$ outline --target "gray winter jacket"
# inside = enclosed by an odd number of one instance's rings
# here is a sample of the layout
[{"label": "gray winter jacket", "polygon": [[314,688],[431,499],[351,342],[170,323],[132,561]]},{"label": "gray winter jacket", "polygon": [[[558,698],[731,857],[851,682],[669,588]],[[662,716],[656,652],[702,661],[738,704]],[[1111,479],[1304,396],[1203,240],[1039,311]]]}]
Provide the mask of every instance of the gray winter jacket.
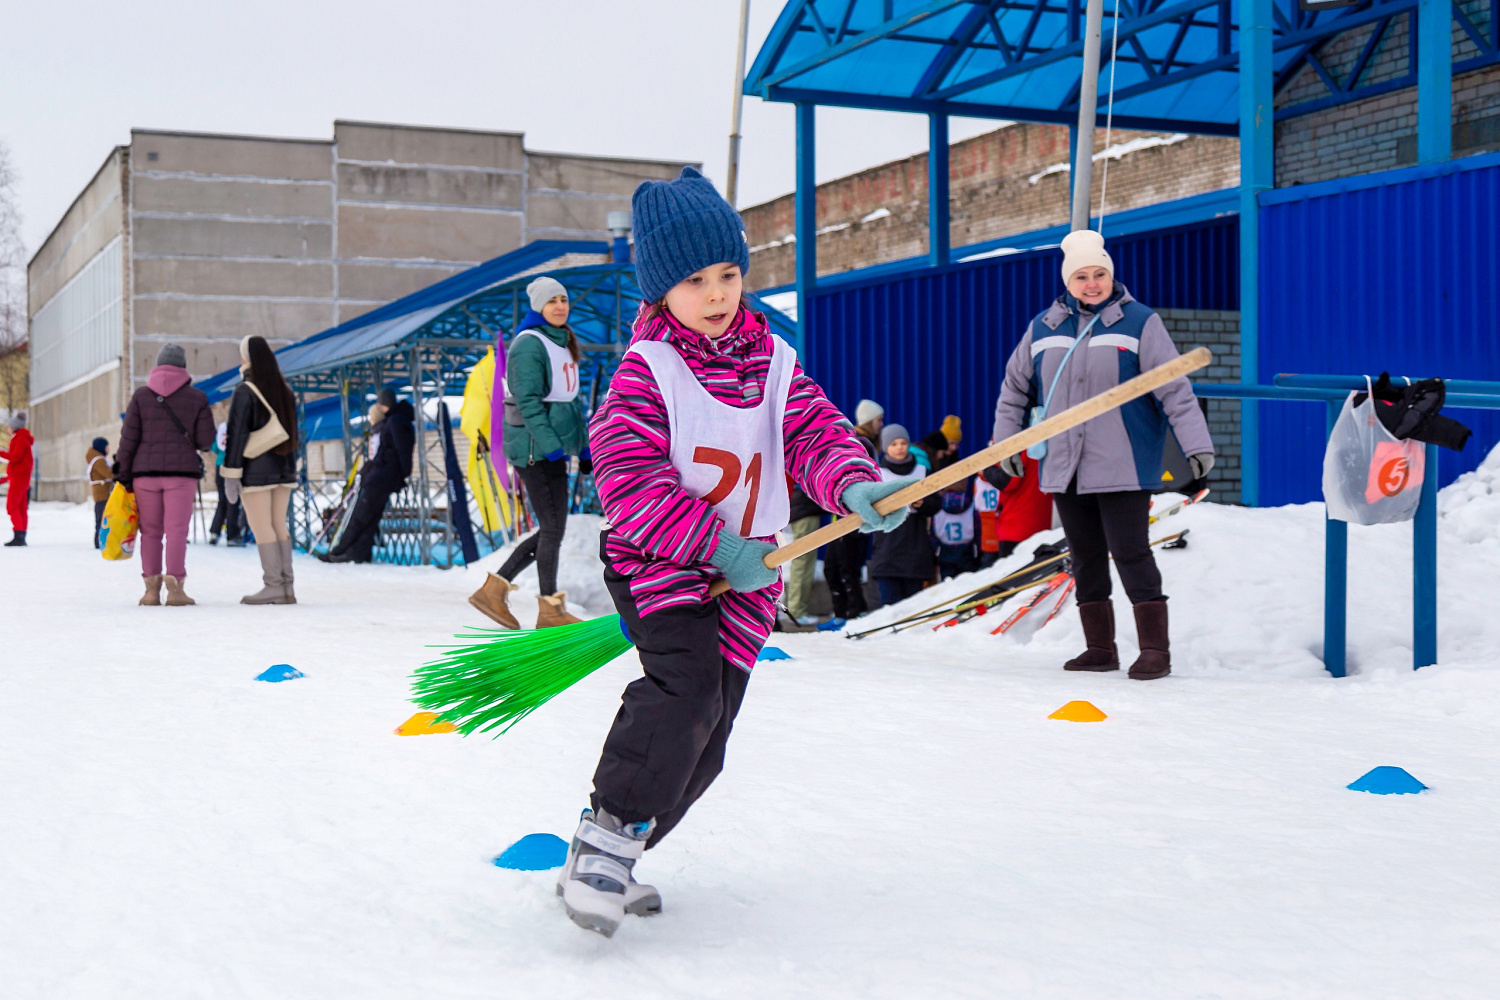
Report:
[{"label": "gray winter jacket", "polygon": [[[1065,492],[1076,474],[1078,493],[1154,490],[1162,486],[1162,462],[1168,423],[1185,455],[1213,452],[1213,443],[1189,381],[1181,377],[1147,395],[1050,439],[1041,466],[1040,489],[1051,494]],[[1124,287],[1116,282],[1115,293],[1082,343],[1073,351],[1049,404],[1049,417],[1179,355],[1159,315],[1133,299]],[[1089,316],[1070,295],[1063,295],[1033,321],[1008,362],[996,410],[993,438],[997,442],[1028,426],[1031,407],[1041,404],[1081,325],[1087,326]]]}]

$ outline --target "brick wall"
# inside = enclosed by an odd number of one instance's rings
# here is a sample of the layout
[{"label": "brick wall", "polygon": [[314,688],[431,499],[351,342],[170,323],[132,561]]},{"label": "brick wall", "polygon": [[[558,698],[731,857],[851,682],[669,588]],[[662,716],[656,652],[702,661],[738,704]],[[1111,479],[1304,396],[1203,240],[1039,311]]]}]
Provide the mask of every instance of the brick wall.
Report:
[{"label": "brick wall", "polygon": [[[1156,309],[1180,350],[1187,350],[1200,345],[1207,345],[1214,352],[1214,363],[1192,379],[1200,383],[1237,383],[1240,379],[1240,353],[1239,312],[1230,311]],[[1209,473],[1210,498],[1213,502],[1240,504],[1240,404],[1238,400],[1204,399],[1209,427],[1216,449],[1215,467]]]},{"label": "brick wall", "polygon": [[[1408,88],[1281,121],[1276,124],[1276,186],[1283,187],[1401,167],[1416,163],[1417,90]],[[1459,156],[1500,149],[1500,66],[1453,76],[1453,154]],[[1410,22],[1406,16],[1397,16],[1378,45],[1359,81],[1362,87],[1401,78],[1410,72]],[[1370,25],[1346,33],[1322,48],[1320,57],[1334,79],[1343,84],[1376,25]],[[1329,97],[1331,91],[1311,66],[1303,68],[1277,97],[1277,110]],[[1488,0],[1460,0],[1459,5],[1482,32],[1490,30]],[[1453,28],[1453,58],[1456,62],[1473,57],[1479,50],[1457,23]]]},{"label": "brick wall", "polygon": [[[1069,215],[1068,129],[1060,126],[1015,124],[954,144],[950,150],[950,241],[957,247],[1067,222]],[[927,155],[923,153],[819,185],[817,194],[818,264],[822,275],[927,253]],[[1237,140],[1116,130],[1109,139],[1110,158],[1096,161],[1093,173],[1094,204],[1098,206],[1108,161],[1108,210],[1118,211],[1238,185]],[[789,195],[742,211],[753,253],[749,283],[753,290],[794,281],[794,197]],[[1096,134],[1096,155],[1107,148],[1102,130]]]}]

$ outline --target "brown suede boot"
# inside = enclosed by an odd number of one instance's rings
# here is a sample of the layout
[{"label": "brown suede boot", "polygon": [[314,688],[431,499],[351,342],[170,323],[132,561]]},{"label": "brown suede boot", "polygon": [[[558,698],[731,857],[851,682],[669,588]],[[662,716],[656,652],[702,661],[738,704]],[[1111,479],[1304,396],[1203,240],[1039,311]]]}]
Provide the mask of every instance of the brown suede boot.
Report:
[{"label": "brown suede boot", "polygon": [[495,574],[489,573],[482,587],[468,598],[469,604],[505,629],[520,629],[520,624],[508,607],[508,596],[512,588],[510,582]]},{"label": "brown suede boot", "polygon": [[1065,663],[1064,669],[1070,671],[1108,672],[1120,669],[1120,664],[1114,639],[1115,627],[1112,600],[1079,603],[1078,609],[1084,632],[1087,648],[1083,653]]},{"label": "brown suede boot", "polygon": [[552,595],[539,595],[539,609],[535,628],[545,628],[581,622],[583,620],[569,614],[566,607],[566,593],[560,591]]},{"label": "brown suede boot", "polygon": [[1129,670],[1129,678],[1145,680],[1157,679],[1168,675],[1171,670],[1167,604],[1165,599],[1134,604],[1134,611],[1141,653]]},{"label": "brown suede boot", "polygon": [[138,604],[142,606],[161,606],[160,594],[163,578],[160,574],[143,577],[145,591]]},{"label": "brown suede boot", "polygon": [[195,605],[195,601],[184,592],[184,580],[170,575],[163,575],[162,580],[166,586],[167,596],[165,603],[168,606],[186,606]]}]

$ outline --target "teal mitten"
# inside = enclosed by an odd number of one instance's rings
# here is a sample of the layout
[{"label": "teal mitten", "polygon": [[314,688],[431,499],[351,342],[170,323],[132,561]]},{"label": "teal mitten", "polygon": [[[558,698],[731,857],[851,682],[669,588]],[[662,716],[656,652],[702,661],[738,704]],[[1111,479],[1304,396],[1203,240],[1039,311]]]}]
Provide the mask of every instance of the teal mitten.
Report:
[{"label": "teal mitten", "polygon": [[721,571],[733,590],[747,593],[763,589],[779,580],[779,569],[766,567],[764,557],[777,549],[776,545],[739,536],[722,528],[715,551],[709,562]]},{"label": "teal mitten", "polygon": [[863,533],[889,532],[900,526],[908,516],[909,506],[903,506],[897,510],[885,515],[876,512],[874,504],[879,500],[915,482],[915,477],[888,481],[862,482],[851,485],[844,490],[840,498],[845,507],[864,521],[859,530]]}]

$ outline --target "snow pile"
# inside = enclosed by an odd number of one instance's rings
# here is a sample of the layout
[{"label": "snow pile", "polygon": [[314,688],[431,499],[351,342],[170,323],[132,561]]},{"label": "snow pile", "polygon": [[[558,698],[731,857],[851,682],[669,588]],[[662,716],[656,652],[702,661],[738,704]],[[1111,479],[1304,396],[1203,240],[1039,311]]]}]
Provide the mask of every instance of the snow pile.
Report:
[{"label": "snow pile", "polygon": [[1492,560],[1500,556],[1500,447],[1496,447],[1477,470],[1465,474],[1439,493],[1440,529],[1462,543],[1484,547]]},{"label": "snow pile", "polygon": [[[1350,529],[1350,679],[1333,680],[1321,669],[1323,514],[1320,504],[1260,511],[1201,504],[1153,528],[1153,536],[1190,529],[1188,548],[1159,553],[1173,619],[1174,675],[1153,683],[1059,669],[1082,645],[1071,611],[1026,641],[990,636],[1002,613],[949,629],[854,641],[826,633],[775,636],[793,659],[757,666],[719,781],[637,872],[663,890],[665,912],[604,940],[569,924],[553,892],[554,873],[498,870],[490,860],[528,833],[571,834],[622,687],[640,673],[633,653],[607,665],[499,739],[393,735],[410,714],[408,674],[459,630],[488,624],[465,603],[481,572],[325,564],[297,557],[299,606],[244,608],[236,600],[260,585],[254,552],[192,545],[187,562],[195,608],[138,608],[140,561],[108,565],[89,547],[90,509],[37,504],[27,549],[0,549],[7,605],[0,739],[0,853],[6,872],[0,951],[7,1000],[246,998],[591,997],[622,990],[666,998],[1026,997],[1038,1000],[1316,997],[1320,1000],[1489,997],[1500,962],[1500,870],[1494,863],[1500,741],[1500,558],[1496,558],[1497,458],[1442,493],[1440,667],[1411,671],[1410,525]],[[559,582],[591,614],[612,611],[598,576],[597,520],[571,519]],[[1370,796],[1344,787],[1379,765],[1402,766],[1431,789],[1416,796]],[[1085,725],[1047,718],[1068,700],[1089,700],[1109,718]],[[1133,623],[1117,588],[1122,658],[1135,656]],[[914,607],[981,584],[977,574],[923,593]],[[253,680],[277,662],[306,674],[277,685]],[[514,607],[528,622],[536,578],[527,571]],[[1032,543],[989,576],[1025,563]]]}]

